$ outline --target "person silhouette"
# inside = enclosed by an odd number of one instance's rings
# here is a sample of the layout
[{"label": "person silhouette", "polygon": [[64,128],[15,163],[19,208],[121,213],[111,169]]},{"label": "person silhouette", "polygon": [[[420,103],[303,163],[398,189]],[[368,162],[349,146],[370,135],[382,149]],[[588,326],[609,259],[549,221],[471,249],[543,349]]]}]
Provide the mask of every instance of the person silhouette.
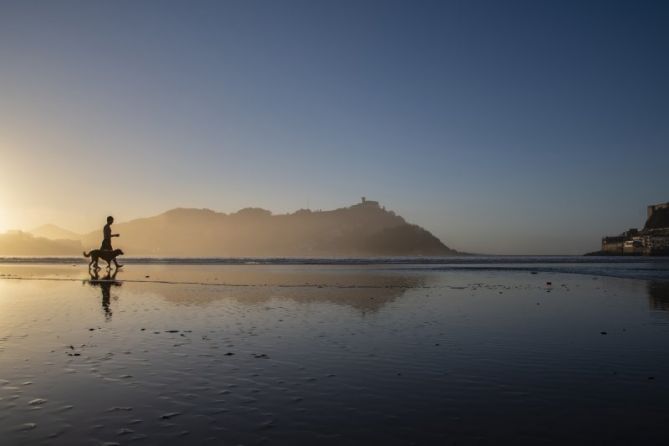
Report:
[{"label": "person silhouette", "polygon": [[100,250],[104,250],[113,251],[111,240],[112,237],[119,237],[119,234],[112,234],[111,226],[115,219],[111,216],[107,216],[107,223],[103,229],[103,240],[101,245]]}]

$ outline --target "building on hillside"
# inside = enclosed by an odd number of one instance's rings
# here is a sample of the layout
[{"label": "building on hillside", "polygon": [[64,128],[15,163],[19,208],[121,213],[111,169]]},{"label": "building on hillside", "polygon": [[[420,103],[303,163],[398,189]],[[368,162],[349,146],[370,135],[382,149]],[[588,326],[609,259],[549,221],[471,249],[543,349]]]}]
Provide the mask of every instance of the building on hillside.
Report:
[{"label": "building on hillside", "polygon": [[650,255],[669,255],[669,232],[668,230],[665,234],[660,234],[648,235],[643,237],[643,242],[646,253]]},{"label": "building on hillside", "polygon": [[379,201],[367,200],[365,196],[361,197],[361,202],[356,205],[358,206],[375,207],[379,207]]},{"label": "building on hillside", "polygon": [[602,238],[601,251],[607,254],[623,254],[623,248],[625,240],[624,236],[607,236]]},{"label": "building on hillside", "polygon": [[647,206],[647,219],[643,229],[639,231],[638,229],[633,228],[617,236],[609,236],[602,238],[601,253],[609,255],[669,255],[669,202]]}]

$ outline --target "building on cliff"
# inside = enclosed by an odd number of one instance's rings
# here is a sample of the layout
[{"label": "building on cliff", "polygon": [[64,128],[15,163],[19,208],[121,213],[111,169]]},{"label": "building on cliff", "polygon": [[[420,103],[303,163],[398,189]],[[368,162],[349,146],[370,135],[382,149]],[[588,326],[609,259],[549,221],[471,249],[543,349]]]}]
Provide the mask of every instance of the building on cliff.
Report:
[{"label": "building on cliff", "polygon": [[608,255],[669,255],[669,202],[647,206],[647,220],[642,230],[631,229],[617,236],[607,236],[602,239],[601,252]]},{"label": "building on cliff", "polygon": [[361,198],[361,202],[357,205],[360,206],[375,207],[379,207],[379,203],[378,201],[370,200],[366,200],[368,199],[364,196],[362,197]]}]

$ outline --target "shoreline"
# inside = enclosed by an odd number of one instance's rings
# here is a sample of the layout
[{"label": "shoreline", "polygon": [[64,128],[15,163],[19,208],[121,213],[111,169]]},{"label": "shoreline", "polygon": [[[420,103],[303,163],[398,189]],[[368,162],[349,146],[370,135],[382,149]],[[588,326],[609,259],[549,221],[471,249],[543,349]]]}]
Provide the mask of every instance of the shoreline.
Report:
[{"label": "shoreline", "polygon": [[[172,267],[182,267],[192,271],[226,271],[230,274],[258,274],[271,271],[301,270],[305,272],[322,270],[345,271],[350,273],[381,272],[430,273],[467,271],[472,272],[509,272],[533,274],[570,274],[658,281],[669,281],[669,258],[629,257],[523,257],[483,257],[424,259],[406,258],[378,259],[237,259],[161,259],[129,258],[123,259],[124,267],[119,270],[119,280],[132,278],[144,281],[146,273]],[[12,270],[15,278],[26,275],[20,271],[40,271],[51,278],[55,273],[76,277],[80,280],[95,279],[84,262],[73,262],[74,259],[29,259],[0,260],[0,278],[8,278],[7,272]],[[102,265],[97,274],[104,276],[108,270]],[[165,281],[179,283],[171,278],[164,277]],[[30,272],[29,277],[36,277],[36,272]]]}]

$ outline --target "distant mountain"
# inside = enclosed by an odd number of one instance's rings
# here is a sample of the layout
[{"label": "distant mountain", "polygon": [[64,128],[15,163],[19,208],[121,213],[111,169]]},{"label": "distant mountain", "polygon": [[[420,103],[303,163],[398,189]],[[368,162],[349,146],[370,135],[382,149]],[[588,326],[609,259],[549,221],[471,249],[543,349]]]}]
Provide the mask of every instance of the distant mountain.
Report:
[{"label": "distant mountain", "polygon": [[41,237],[53,240],[80,240],[82,237],[82,235],[62,228],[53,224],[45,224],[34,229],[28,232],[37,237]]},{"label": "distant mountain", "polygon": [[[425,229],[408,223],[403,218],[380,206],[377,202],[366,200],[353,206],[329,211],[300,210],[292,214],[272,215],[270,211],[258,208],[247,208],[231,214],[220,213],[206,209],[173,209],[157,216],[114,224],[113,231],[121,234],[121,238],[113,239],[113,246],[122,248],[129,255],[228,257],[258,257],[399,256],[429,256],[458,254]],[[82,241],[86,249],[96,248],[100,245],[102,229],[83,236]]]},{"label": "distant mountain", "polygon": [[52,240],[42,237],[36,237],[30,233],[19,231],[10,231],[0,235],[0,255],[5,256],[51,256],[74,255],[81,255],[82,247],[80,240]]}]

